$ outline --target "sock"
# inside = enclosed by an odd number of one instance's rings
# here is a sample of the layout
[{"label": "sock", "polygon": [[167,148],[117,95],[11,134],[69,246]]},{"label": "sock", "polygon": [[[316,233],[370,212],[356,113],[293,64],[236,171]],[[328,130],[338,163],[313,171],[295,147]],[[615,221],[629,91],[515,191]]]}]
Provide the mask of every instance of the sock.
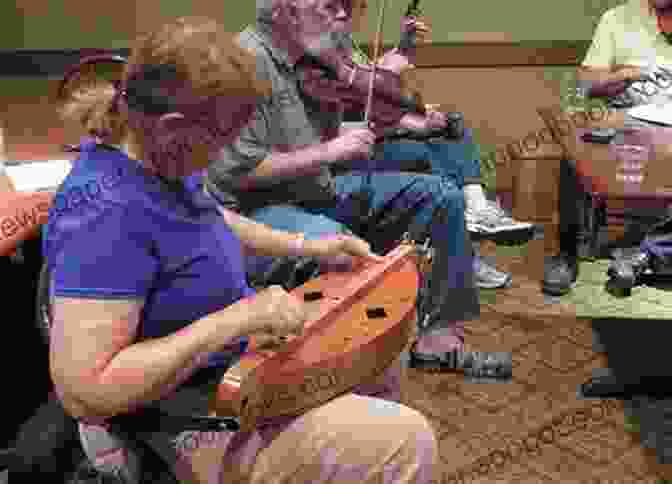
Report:
[{"label": "sock", "polygon": [[417,350],[422,353],[438,353],[449,352],[458,349],[463,349],[464,343],[464,322],[460,321],[455,323],[451,326],[435,330],[418,338]]},{"label": "sock", "polygon": [[470,184],[463,187],[466,205],[467,210],[473,211],[477,211],[484,210],[487,206],[487,200],[484,193],[482,186],[479,184]]}]

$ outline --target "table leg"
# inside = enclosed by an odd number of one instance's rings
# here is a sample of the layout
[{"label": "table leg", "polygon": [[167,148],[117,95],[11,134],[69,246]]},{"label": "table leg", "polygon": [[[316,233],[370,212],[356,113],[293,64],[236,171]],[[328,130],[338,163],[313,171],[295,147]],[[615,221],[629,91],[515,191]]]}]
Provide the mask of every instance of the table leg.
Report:
[{"label": "table leg", "polygon": [[606,223],[607,219],[606,214],[606,202],[600,198],[595,197],[589,194],[585,194],[586,197],[584,225],[585,229],[585,236],[589,239],[588,246],[587,256],[596,258],[600,256],[601,229]]}]

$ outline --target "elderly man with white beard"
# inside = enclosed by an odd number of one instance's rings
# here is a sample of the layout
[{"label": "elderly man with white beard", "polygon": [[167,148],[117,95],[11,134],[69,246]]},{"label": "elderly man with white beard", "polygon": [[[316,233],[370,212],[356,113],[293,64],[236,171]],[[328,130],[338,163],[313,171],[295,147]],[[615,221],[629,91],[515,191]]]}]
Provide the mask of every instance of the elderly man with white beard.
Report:
[{"label": "elderly man with white beard", "polygon": [[[357,230],[358,220],[362,219],[361,200],[363,195],[373,213],[386,209],[406,215],[415,233],[430,238],[435,251],[431,275],[432,286],[425,301],[418,330],[419,338],[411,349],[410,364],[418,369],[476,372],[480,376],[509,379],[511,370],[510,354],[467,351],[464,346],[464,322],[479,317],[478,293],[474,283],[473,257],[465,225],[464,195],[453,183],[439,176],[417,173],[353,171],[337,176],[332,175],[330,168],[333,164],[370,158],[376,136],[369,128],[352,129],[339,134],[343,108],[338,99],[314,99],[301,90],[300,65],[306,54],[352,57],[342,42],[352,31],[352,6],[348,0],[268,0],[258,3],[256,26],[245,29],[238,37],[240,45],[254,52],[257,57],[259,78],[271,80],[273,94],[258,105],[257,112],[236,141],[224,148],[209,169],[208,187],[221,204],[277,229],[304,234],[308,240]],[[371,236],[393,243],[409,229],[407,222],[383,229],[383,225],[370,227],[366,234],[356,234],[372,242]],[[259,273],[256,265],[250,272]]]}]

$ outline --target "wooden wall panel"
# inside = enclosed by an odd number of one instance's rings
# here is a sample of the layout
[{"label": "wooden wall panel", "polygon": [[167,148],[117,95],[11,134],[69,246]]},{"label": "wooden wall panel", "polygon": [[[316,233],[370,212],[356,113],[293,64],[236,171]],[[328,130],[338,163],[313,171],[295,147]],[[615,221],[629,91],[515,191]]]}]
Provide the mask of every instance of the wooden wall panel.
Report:
[{"label": "wooden wall panel", "polygon": [[24,48],[41,49],[85,48],[107,48],[124,47],[130,38],[134,38],[137,27],[136,3],[143,3],[135,0],[120,0],[97,2],[86,0],[20,0],[19,5],[23,18]]},{"label": "wooden wall panel", "polygon": [[57,81],[44,79],[40,80],[31,79],[23,82],[32,84],[31,88],[22,94],[0,92],[0,117],[3,121],[5,153],[8,160],[50,159],[49,158],[63,159],[66,158],[60,146],[64,143],[76,143],[80,136],[80,129],[76,126],[66,126],[59,118],[53,96]]},{"label": "wooden wall panel", "polygon": [[544,79],[544,67],[534,67],[466,68],[419,68],[409,77],[409,84],[421,91],[426,103],[444,104],[464,113],[468,125],[479,130],[480,140],[483,144],[502,146],[509,142],[525,137],[528,133],[540,130],[544,126],[536,112],[536,107],[558,103],[559,84]]}]

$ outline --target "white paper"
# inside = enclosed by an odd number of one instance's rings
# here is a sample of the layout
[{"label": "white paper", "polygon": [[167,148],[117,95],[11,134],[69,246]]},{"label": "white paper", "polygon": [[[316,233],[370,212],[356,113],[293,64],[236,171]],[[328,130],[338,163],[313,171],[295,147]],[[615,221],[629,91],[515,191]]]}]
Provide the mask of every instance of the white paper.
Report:
[{"label": "white paper", "polygon": [[672,126],[672,103],[668,102],[664,104],[647,104],[630,108],[627,112],[631,117],[645,121],[671,126]]},{"label": "white paper", "polygon": [[70,171],[73,163],[69,160],[49,160],[43,161],[27,162],[19,165],[11,166],[6,166],[7,173],[18,191],[39,191],[56,189],[63,181]]}]

